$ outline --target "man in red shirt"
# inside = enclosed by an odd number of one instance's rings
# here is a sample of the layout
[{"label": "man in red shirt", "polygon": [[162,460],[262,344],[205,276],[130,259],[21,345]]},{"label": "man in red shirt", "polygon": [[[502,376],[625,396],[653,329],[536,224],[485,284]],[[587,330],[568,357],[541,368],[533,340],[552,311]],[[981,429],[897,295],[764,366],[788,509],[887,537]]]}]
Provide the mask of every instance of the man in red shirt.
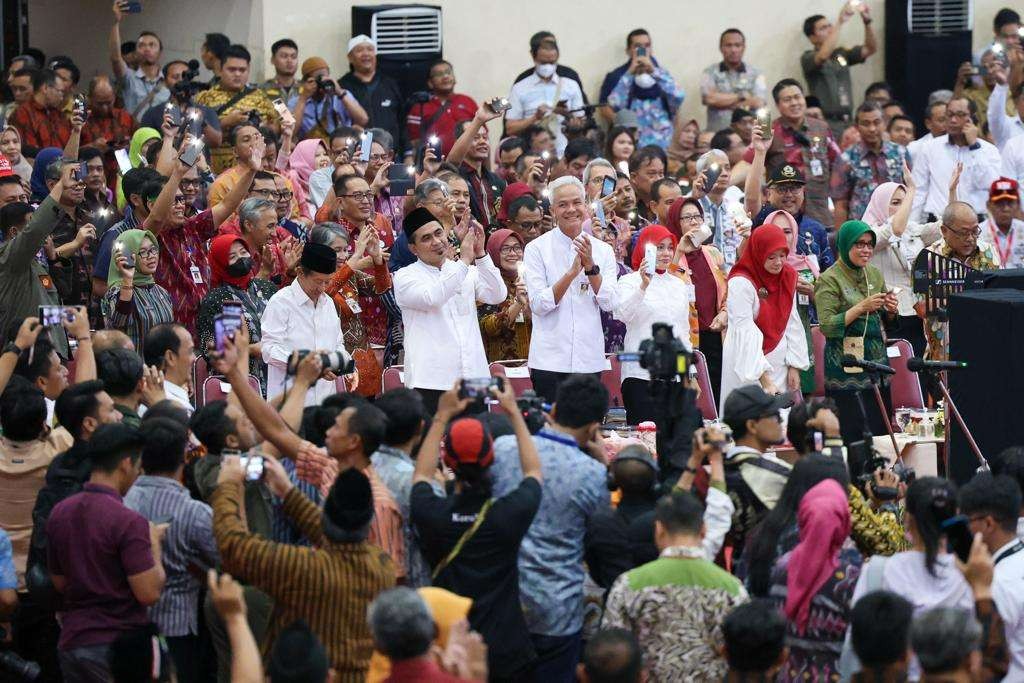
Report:
[{"label": "man in red shirt", "polygon": [[187,328],[198,345],[196,326],[199,303],[209,290],[210,274],[206,242],[216,235],[218,227],[234,213],[247,194],[256,173],[261,167],[265,144],[261,139],[252,145],[244,173],[220,203],[187,219],[185,215],[186,200],[179,187],[183,176],[191,169],[179,160],[162,190],[152,204],[143,228],[153,232],[157,237],[160,249],[160,258],[155,280],[170,293],[174,306],[175,320]]},{"label": "man in red shirt", "polygon": [[39,148],[51,147],[64,148],[71,134],[71,120],[62,110],[64,95],[59,87],[56,73],[50,69],[40,69],[32,77],[33,95],[29,100],[17,108],[11,117],[9,123],[20,131],[23,145]]},{"label": "man in red shirt", "polygon": [[407,117],[407,124],[410,147],[414,149],[426,143],[431,134],[439,138],[443,155],[448,155],[456,139],[455,128],[459,122],[472,120],[478,106],[474,100],[466,95],[454,93],[456,82],[453,67],[448,61],[438,60],[431,65],[427,82],[430,98],[427,102],[413,105]]},{"label": "man in red shirt", "polygon": [[136,127],[135,121],[127,110],[115,106],[115,92],[108,76],[95,76],[90,82],[88,89],[88,117],[82,131],[81,143],[83,147],[93,147],[101,152],[108,186],[114,187],[118,173],[118,165],[114,155],[115,149],[127,149]]}]

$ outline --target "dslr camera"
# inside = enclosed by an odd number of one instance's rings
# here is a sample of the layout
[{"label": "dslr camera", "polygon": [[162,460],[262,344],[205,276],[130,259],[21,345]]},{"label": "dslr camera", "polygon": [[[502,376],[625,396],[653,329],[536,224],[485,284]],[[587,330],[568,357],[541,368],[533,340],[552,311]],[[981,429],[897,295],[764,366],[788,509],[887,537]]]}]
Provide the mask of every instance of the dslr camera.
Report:
[{"label": "dslr camera", "polygon": [[[11,680],[34,681],[40,677],[41,671],[41,667],[35,662],[24,660],[15,653],[8,650],[0,650],[0,672],[7,672],[0,676],[3,680]],[[0,627],[0,639],[6,640],[7,636],[6,628]],[[16,678],[11,679],[7,678],[7,675],[12,675]]]},{"label": "dslr camera", "polygon": [[315,80],[318,90],[322,91],[326,94],[333,94],[335,91],[335,84],[331,79],[326,79],[322,76],[317,76]]},{"label": "dslr camera", "polygon": [[[354,371],[355,365],[354,360],[350,354],[344,351],[319,352],[323,371],[330,371],[337,375],[345,375],[350,374]],[[289,359],[286,369],[287,375],[291,376],[296,373],[299,365],[306,356],[316,352],[308,350],[297,350]]]},{"label": "dslr camera", "polygon": [[650,373],[651,380],[672,381],[677,378],[686,378],[694,356],[680,340],[673,335],[673,329],[670,324],[658,322],[652,324],[652,338],[641,341],[638,353],[621,353],[616,355],[620,361],[635,362]]},{"label": "dslr camera", "polygon": [[517,406],[523,416],[527,426],[531,434],[536,434],[546,423],[545,413],[550,412],[552,406],[545,402],[543,397],[538,396],[534,390],[531,389],[523,391],[521,395],[516,399]]}]

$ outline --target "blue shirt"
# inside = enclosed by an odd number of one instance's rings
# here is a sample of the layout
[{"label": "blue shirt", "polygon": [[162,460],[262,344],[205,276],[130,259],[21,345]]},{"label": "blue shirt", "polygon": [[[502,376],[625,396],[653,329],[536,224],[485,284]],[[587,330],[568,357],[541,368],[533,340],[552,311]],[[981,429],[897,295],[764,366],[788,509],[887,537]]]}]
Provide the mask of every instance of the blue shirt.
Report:
[{"label": "blue shirt", "polygon": [[13,551],[11,542],[8,535],[4,530],[0,529],[0,590],[16,590],[18,585],[16,572],[13,557]]},{"label": "blue shirt", "polygon": [[[530,633],[551,636],[573,635],[581,631],[583,622],[585,572],[583,567],[584,537],[588,520],[596,512],[610,507],[609,492],[606,485],[606,467],[582,452],[571,437],[545,429],[533,437],[541,461],[543,480],[540,507],[520,547],[519,562],[521,599]],[[516,438],[510,435],[497,439],[494,444],[495,458],[491,470],[494,497],[506,495],[519,486],[523,477]]]},{"label": "blue shirt", "polygon": [[303,117],[298,132],[299,137],[303,137],[319,125],[328,134],[337,128],[343,126],[351,126],[352,120],[341,98],[336,95],[332,95],[319,100],[312,98],[307,100],[303,113]]},{"label": "blue shirt", "polygon": [[[310,541],[301,533],[284,512],[283,507],[283,500],[275,496],[272,500],[273,513],[272,524],[273,540],[279,543],[304,546],[311,546]],[[319,489],[311,483],[299,479],[296,473],[295,461],[290,458],[282,457],[279,461],[294,486],[307,498],[319,507],[323,507],[323,498]]]}]

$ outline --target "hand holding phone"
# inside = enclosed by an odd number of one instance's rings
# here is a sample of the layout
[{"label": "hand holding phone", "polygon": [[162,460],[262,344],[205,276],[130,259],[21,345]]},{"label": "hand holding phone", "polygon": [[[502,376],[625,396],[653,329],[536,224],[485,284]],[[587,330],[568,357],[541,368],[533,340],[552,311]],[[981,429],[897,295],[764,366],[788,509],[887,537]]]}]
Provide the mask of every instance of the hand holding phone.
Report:
[{"label": "hand holding phone", "polygon": [[605,176],[602,182],[601,197],[606,197],[614,193],[617,183],[617,178],[614,176]]}]

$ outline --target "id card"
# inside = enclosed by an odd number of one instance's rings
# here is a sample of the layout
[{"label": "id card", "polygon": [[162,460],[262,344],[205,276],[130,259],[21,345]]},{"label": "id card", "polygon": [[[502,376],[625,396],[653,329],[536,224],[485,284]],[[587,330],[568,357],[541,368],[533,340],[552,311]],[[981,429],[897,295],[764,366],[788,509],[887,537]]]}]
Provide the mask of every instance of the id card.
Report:
[{"label": "id card", "polygon": [[[859,360],[864,360],[864,339],[861,337],[847,337],[843,339],[843,355],[848,354]],[[848,373],[862,373],[864,369],[857,367],[845,367],[844,370]]]},{"label": "id card", "polygon": [[815,158],[810,160],[809,166],[812,176],[819,177],[823,175],[823,167],[822,163],[820,159]]},{"label": "id card", "polygon": [[195,284],[203,284],[203,279],[202,274],[200,270],[196,265],[192,265],[189,269],[192,279]]},{"label": "id card", "polygon": [[354,314],[358,314],[362,312],[362,310],[356,298],[350,297],[345,298],[346,303],[350,310]]}]

